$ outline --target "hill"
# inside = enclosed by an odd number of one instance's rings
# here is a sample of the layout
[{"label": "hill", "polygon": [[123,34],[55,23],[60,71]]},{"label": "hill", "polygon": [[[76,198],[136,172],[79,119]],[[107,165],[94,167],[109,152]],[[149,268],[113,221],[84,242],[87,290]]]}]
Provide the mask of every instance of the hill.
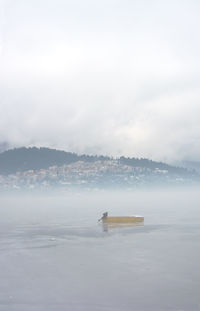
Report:
[{"label": "hill", "polygon": [[200,173],[200,162],[198,161],[182,161],[180,164],[181,166],[191,171],[195,171],[199,173]]},{"label": "hill", "polygon": [[[14,174],[17,172],[21,172],[29,170],[33,170],[46,169],[50,167],[55,165],[60,166],[67,164],[73,163],[78,161],[91,162],[107,160],[112,160],[112,158],[101,156],[78,155],[75,153],[46,148],[38,148],[34,147],[28,148],[23,147],[19,148],[13,149],[0,153],[0,175]],[[139,167],[149,169],[155,169],[166,170],[171,173],[182,175],[189,174],[187,169],[175,167],[161,162],[158,162],[147,159],[128,158],[124,157],[120,157],[118,160],[120,164],[126,165],[134,167]]]}]

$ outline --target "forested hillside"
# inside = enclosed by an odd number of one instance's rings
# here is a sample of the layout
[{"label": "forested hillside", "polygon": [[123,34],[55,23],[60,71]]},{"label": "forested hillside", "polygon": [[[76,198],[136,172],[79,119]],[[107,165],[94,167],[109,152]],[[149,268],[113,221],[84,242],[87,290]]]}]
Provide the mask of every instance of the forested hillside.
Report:
[{"label": "forested hillside", "polygon": [[[61,166],[65,164],[69,164],[74,162],[81,161],[92,162],[100,160],[112,160],[112,158],[101,156],[77,155],[79,154],[54,149],[44,148],[38,148],[34,147],[28,148],[23,147],[21,148],[13,149],[0,153],[0,174],[4,175],[9,174],[13,174],[19,171],[35,170],[42,169],[46,169],[53,165]],[[171,173],[188,174],[186,169],[174,167],[161,162],[157,162],[146,159],[129,158],[123,157],[118,158],[119,163],[135,167],[139,167],[152,169],[156,169],[167,170]]]}]

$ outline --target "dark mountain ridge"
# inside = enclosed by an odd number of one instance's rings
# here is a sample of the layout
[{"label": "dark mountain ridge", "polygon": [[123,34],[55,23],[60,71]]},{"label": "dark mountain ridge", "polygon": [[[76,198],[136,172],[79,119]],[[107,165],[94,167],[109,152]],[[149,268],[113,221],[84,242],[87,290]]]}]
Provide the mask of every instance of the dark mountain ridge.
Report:
[{"label": "dark mountain ridge", "polygon": [[[0,153],[0,174],[3,175],[14,174],[20,171],[46,169],[50,167],[55,165],[60,166],[80,161],[92,162],[100,160],[100,161],[107,160],[112,160],[113,158],[105,156],[99,156],[79,155],[75,153],[69,152],[53,149],[41,147],[42,148],[32,147],[30,148],[22,147],[21,148],[11,149]],[[172,166],[165,163],[153,161],[148,159],[144,159],[120,157],[118,160],[120,164],[122,164],[134,167],[139,167],[153,169],[166,170],[170,173],[178,174],[183,175],[190,173],[186,169]]]}]

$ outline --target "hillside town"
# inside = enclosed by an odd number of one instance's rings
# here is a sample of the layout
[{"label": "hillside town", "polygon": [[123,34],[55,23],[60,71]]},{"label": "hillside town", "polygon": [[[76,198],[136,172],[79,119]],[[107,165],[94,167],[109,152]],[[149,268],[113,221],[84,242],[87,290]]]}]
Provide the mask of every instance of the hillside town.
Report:
[{"label": "hillside town", "polygon": [[117,160],[100,160],[92,162],[78,161],[73,163],[60,166],[55,165],[46,169],[19,171],[14,174],[4,175],[0,175],[0,190],[41,189],[63,188],[64,189],[76,187],[87,188],[96,188],[109,187],[113,188],[118,187],[131,187],[129,188],[152,184],[156,184],[156,182],[163,183],[183,184],[185,181],[189,181],[189,177],[180,176],[176,174],[169,173],[168,170],[164,170],[157,168],[153,169],[142,167],[135,167],[122,164]]}]

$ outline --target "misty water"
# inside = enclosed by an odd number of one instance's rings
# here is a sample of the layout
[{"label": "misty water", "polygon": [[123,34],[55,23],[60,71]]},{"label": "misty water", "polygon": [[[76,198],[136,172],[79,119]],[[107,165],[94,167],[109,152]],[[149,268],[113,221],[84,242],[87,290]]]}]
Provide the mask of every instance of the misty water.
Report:
[{"label": "misty water", "polygon": [[[200,298],[199,294],[200,280],[200,194],[197,189],[191,190],[184,189],[173,191],[168,190],[156,191],[110,192],[104,191],[86,192],[76,192],[57,194],[47,194],[2,195],[0,199],[0,310],[5,311],[83,311],[160,310],[200,310]],[[111,215],[129,215],[140,214],[145,217],[144,225],[110,228],[105,228],[97,221],[106,210]]]}]

